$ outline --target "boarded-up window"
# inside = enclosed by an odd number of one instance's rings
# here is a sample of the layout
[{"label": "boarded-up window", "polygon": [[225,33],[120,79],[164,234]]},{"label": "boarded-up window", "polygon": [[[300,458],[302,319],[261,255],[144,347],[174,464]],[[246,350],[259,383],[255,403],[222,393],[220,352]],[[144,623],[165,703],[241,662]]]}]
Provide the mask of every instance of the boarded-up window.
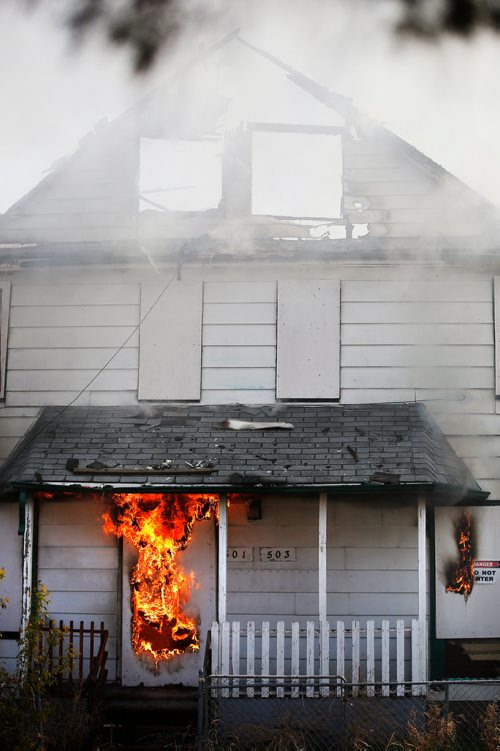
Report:
[{"label": "boarded-up window", "polygon": [[155,400],[200,400],[201,362],[202,286],[201,282],[187,282],[175,281],[162,293],[165,285],[156,283],[144,283],[141,287],[141,314],[139,376],[139,399]]},{"label": "boarded-up window", "polygon": [[309,280],[279,281],[278,290],[277,388],[277,397],[283,399],[339,399],[340,302],[340,285],[338,281],[332,280],[315,281]]},{"label": "boarded-up window", "polygon": [[206,282],[204,292],[202,383],[202,402],[207,403],[269,403],[275,401],[276,327],[276,281],[260,282]]},{"label": "boarded-up window", "polygon": [[340,286],[338,281],[291,280],[287,281],[233,282],[174,282],[162,296],[162,284],[144,283],[141,289],[141,309],[139,399],[180,400],[201,401],[206,404],[226,403],[272,403],[277,399],[337,399],[339,395],[339,328]]},{"label": "boarded-up window", "polygon": [[9,322],[10,298],[10,282],[0,282],[0,370],[0,400],[5,397],[6,366],[7,356],[7,346]]},{"label": "boarded-up window", "polygon": [[500,397],[500,277],[494,277],[494,326],[495,348],[495,393],[497,397]]}]

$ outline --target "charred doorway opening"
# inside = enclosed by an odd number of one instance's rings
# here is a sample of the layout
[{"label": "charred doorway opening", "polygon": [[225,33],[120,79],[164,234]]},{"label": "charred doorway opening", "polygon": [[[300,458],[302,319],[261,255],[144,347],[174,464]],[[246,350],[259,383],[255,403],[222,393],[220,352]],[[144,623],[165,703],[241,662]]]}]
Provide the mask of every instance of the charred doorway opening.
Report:
[{"label": "charred doorway opening", "polygon": [[105,513],[103,519],[105,531],[123,540],[122,653],[122,684],[127,685],[160,685],[171,682],[195,683],[203,655],[204,641],[211,621],[215,615],[215,589],[216,585],[214,521],[218,512],[218,496],[211,494],[133,493],[113,494],[114,514]]}]

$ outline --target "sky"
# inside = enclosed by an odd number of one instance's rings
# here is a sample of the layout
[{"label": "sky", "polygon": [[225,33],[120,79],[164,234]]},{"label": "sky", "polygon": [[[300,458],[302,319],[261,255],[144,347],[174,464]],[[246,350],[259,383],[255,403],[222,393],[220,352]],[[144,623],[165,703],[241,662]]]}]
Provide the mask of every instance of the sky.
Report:
[{"label": "sky", "polygon": [[[203,49],[237,28],[248,41],[265,49],[327,87],[352,98],[357,108],[401,136],[500,207],[500,143],[500,35],[482,32],[469,41],[446,37],[435,44],[400,38],[394,31],[399,6],[395,0],[271,0],[262,3],[249,0],[212,0],[213,17],[200,25],[195,6],[184,35],[164,52],[154,69],[147,76],[135,76],[128,51],[111,46],[96,34],[80,45],[46,11],[49,0],[41,3],[37,12],[25,13],[23,3],[0,1],[0,212],[4,211],[42,179],[56,160],[76,150],[79,140],[103,118],[113,119],[162,80],[166,80]],[[255,71],[250,62],[240,83],[243,91],[247,89]]]}]

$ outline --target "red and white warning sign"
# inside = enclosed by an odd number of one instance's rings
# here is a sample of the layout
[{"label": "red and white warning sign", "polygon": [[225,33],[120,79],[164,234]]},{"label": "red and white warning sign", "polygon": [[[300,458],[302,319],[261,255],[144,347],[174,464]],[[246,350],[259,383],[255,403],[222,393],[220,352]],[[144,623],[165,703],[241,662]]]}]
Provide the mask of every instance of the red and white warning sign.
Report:
[{"label": "red and white warning sign", "polygon": [[474,563],[475,584],[495,584],[498,580],[500,568],[500,561],[484,560],[476,560]]}]

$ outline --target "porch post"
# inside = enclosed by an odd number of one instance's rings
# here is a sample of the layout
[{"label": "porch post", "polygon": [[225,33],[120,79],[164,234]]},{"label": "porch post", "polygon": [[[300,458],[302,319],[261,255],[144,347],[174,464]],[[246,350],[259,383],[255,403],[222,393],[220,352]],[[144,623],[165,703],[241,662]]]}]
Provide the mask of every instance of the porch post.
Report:
[{"label": "porch post", "polygon": [[319,500],[319,522],[318,559],[318,607],[319,623],[323,622],[327,620],[327,493],[320,493]]},{"label": "porch post", "polygon": [[227,528],[227,495],[221,494],[219,500],[219,516],[218,539],[218,607],[217,609],[219,622],[225,622],[227,607],[226,601],[227,597],[227,543],[228,539]]},{"label": "porch post", "polygon": [[419,670],[420,680],[427,681],[427,563],[426,540],[426,501],[424,497],[420,496],[417,503],[418,529],[418,616],[420,640],[419,649]]},{"label": "porch post", "polygon": [[23,558],[22,581],[22,599],[21,630],[23,631],[27,628],[31,612],[31,607],[33,583],[33,573],[35,553],[34,549],[35,539],[35,532],[34,528],[35,520],[35,510],[33,497],[25,491],[21,491],[22,497],[20,495],[20,508],[22,508],[24,513],[23,526],[20,522],[20,531],[23,535]]}]

